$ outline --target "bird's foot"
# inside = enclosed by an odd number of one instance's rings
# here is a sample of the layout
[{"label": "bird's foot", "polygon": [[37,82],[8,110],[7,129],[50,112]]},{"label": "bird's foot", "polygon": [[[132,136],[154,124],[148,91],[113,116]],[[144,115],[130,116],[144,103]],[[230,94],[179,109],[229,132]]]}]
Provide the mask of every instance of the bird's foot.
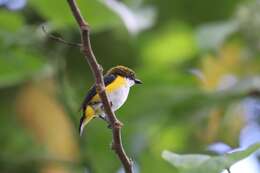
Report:
[{"label": "bird's foot", "polygon": [[[101,108],[101,110],[105,111],[105,108],[103,104],[102,104],[100,108]],[[109,104],[112,109],[113,104],[111,100],[109,103]]]},{"label": "bird's foot", "polygon": [[[123,123],[118,120],[114,123],[114,127],[118,129],[122,128],[123,127]],[[107,128],[112,129],[112,125],[110,123],[107,127]]]},{"label": "bird's foot", "polygon": [[114,127],[119,129],[123,127],[123,123],[118,120],[116,120],[114,124]]}]

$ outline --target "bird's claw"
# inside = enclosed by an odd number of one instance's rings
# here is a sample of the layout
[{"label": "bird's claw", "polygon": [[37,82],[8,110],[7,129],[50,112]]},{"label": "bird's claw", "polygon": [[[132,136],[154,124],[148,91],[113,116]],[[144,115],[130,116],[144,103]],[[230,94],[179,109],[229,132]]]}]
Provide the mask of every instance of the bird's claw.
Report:
[{"label": "bird's claw", "polygon": [[123,128],[123,123],[118,120],[116,120],[114,124],[114,127],[120,129],[122,126]]},{"label": "bird's claw", "polygon": [[[121,122],[117,120],[114,124],[114,127],[118,129],[122,128],[123,124],[122,122],[121,124]],[[110,124],[108,124],[107,128],[112,129],[112,125]]]},{"label": "bird's claw", "polygon": [[[105,111],[105,108],[103,104],[100,106],[101,110]],[[112,109],[113,104],[111,100],[109,103],[109,104]]]}]

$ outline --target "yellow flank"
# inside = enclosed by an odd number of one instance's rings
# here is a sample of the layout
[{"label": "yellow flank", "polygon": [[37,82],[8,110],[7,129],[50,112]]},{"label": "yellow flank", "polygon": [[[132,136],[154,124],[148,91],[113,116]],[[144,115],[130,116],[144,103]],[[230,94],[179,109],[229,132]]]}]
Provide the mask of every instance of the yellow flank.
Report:
[{"label": "yellow flank", "polygon": [[[112,83],[106,86],[106,92],[109,93],[110,93],[118,89],[124,85],[126,85],[126,81],[127,82],[125,78],[120,76],[118,76]],[[91,101],[92,102],[99,102],[100,100],[99,96],[100,95],[96,94]]]},{"label": "yellow flank", "polygon": [[93,108],[91,106],[87,106],[87,108],[85,110],[85,115],[87,118],[94,117],[95,116],[95,112]]},{"label": "yellow flank", "polygon": [[84,127],[85,126],[96,116],[95,113],[94,109],[90,106],[86,106],[88,107],[85,109],[85,116],[83,121],[80,125],[80,134],[82,134]]}]

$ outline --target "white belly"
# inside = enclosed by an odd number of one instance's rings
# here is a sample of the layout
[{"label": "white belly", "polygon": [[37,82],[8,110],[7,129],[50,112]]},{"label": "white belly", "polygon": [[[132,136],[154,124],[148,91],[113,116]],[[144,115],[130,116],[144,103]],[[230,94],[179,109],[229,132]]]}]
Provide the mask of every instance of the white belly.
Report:
[{"label": "white belly", "polygon": [[[130,87],[134,85],[134,82],[131,80],[127,80],[127,84],[126,85],[121,87],[114,91],[106,94],[108,94],[108,97],[109,101],[112,105],[112,110],[115,111],[119,109],[125,102],[127,99],[129,93]],[[96,111],[100,113],[97,114],[97,116],[107,117],[105,115],[104,109],[101,103],[93,106]]]},{"label": "white belly", "polygon": [[108,96],[109,101],[112,103],[112,110],[115,111],[121,107],[125,102],[127,98],[129,93],[129,89],[131,89],[127,86],[123,86],[125,87],[122,87],[113,92],[109,93]]}]

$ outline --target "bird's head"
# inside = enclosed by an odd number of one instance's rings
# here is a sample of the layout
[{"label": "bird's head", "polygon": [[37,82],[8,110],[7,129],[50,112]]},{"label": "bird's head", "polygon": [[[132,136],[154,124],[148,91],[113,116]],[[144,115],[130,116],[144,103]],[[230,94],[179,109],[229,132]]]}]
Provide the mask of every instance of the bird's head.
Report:
[{"label": "bird's head", "polygon": [[134,84],[142,84],[142,81],[136,78],[135,72],[131,69],[127,67],[121,65],[117,65],[119,66],[114,67],[109,70],[108,71],[106,75],[108,75],[112,74],[116,76],[118,75],[126,78],[134,82]]}]

